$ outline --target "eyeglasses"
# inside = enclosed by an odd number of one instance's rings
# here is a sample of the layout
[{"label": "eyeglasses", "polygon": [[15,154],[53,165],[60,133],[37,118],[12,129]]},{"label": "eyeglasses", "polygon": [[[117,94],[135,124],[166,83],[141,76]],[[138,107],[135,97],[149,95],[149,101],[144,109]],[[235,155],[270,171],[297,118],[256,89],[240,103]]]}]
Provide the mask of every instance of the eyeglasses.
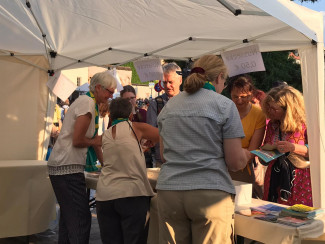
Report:
[{"label": "eyeglasses", "polygon": [[113,95],[114,93],[115,92],[108,89],[103,86],[102,85],[102,89],[106,90],[110,95]]},{"label": "eyeglasses", "polygon": [[241,96],[231,96],[231,97],[233,100],[237,100],[242,99],[243,100],[248,99],[252,96],[248,95],[245,95]]},{"label": "eyeglasses", "polygon": [[282,108],[277,108],[269,106],[268,109],[270,111],[276,112],[281,111]]},{"label": "eyeglasses", "polygon": [[229,84],[229,77],[228,76],[226,77],[222,76],[222,77],[225,81],[224,82],[224,88],[222,89],[225,89]]}]

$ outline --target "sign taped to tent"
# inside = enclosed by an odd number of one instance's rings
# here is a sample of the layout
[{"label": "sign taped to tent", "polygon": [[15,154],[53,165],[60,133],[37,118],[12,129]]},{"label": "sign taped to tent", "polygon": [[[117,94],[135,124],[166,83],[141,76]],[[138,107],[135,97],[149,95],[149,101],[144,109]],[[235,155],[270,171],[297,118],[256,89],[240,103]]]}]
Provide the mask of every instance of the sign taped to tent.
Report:
[{"label": "sign taped to tent", "polygon": [[241,74],[258,71],[265,71],[265,68],[261,53],[257,44],[254,44],[249,46],[229,51],[227,51],[221,54],[223,60],[228,68],[229,76],[230,77]]}]

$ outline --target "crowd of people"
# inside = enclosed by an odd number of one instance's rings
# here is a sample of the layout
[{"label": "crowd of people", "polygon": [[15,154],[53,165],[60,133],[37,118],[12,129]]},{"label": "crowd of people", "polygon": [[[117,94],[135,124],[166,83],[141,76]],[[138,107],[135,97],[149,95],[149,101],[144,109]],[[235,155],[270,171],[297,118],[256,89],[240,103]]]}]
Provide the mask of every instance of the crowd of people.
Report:
[{"label": "crowd of people", "polygon": [[[137,100],[135,89],[130,85],[124,86],[119,98],[114,99],[108,104],[108,99],[112,97],[117,84],[109,72],[96,73],[91,79],[88,93],[79,97],[64,113],[64,119],[48,162],[49,175],[60,208],[59,243],[88,243],[91,224],[91,220],[84,173],[87,155],[91,147],[102,167],[98,182],[96,196],[96,207],[102,243],[146,243],[148,232],[148,217],[150,213],[150,200],[155,194],[147,178],[146,167],[161,167],[156,187],[159,218],[159,243],[232,243],[234,239],[234,197],[236,193],[232,179],[253,184],[252,197],[288,205],[301,204],[312,206],[312,197],[310,173],[309,167],[300,167],[288,160],[289,155],[296,155],[308,160],[308,140],[303,97],[299,91],[285,83],[279,83],[266,93],[255,88],[251,77],[247,73],[228,79],[228,71],[222,59],[214,55],[205,55],[194,62],[189,76],[183,81],[180,68],[175,62],[163,64],[164,89],[165,93],[151,100]],[[284,155],[267,165],[251,152],[267,144],[271,145]],[[99,117],[107,112],[110,120],[107,128],[100,137],[97,132]],[[231,98],[220,95],[227,86]],[[184,91],[180,91],[181,83]]]}]

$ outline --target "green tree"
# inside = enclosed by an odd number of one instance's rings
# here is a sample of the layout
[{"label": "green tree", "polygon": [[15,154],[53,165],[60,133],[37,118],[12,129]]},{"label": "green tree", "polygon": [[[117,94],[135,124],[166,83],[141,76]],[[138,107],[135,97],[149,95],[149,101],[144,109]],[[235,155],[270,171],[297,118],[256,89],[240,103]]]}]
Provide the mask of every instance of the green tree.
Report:
[{"label": "green tree", "polygon": [[130,67],[132,71],[132,75],[131,82],[133,84],[148,84],[149,82],[142,83],[140,80],[139,76],[138,75],[134,66],[133,62],[129,62],[129,63],[122,65],[125,67]]},{"label": "green tree", "polygon": [[253,79],[254,83],[257,88],[267,92],[267,91],[271,89],[273,82],[280,80],[281,81],[286,81],[290,85],[301,91],[302,91],[302,86],[301,71],[300,64],[296,62],[296,60],[288,56],[291,51],[281,51],[279,52],[268,52],[262,53],[262,55],[266,71],[260,72],[256,72],[250,73]]}]

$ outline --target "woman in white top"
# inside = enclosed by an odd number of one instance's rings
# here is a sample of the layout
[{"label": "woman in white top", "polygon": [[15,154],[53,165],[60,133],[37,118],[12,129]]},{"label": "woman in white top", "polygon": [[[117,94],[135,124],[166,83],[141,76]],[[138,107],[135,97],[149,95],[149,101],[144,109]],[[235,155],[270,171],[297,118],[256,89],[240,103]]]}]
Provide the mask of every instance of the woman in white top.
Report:
[{"label": "woman in white top", "polygon": [[70,107],[66,114],[61,131],[48,161],[48,168],[51,182],[58,202],[60,206],[59,243],[88,243],[91,224],[91,217],[85,182],[84,171],[88,147],[93,147],[100,162],[102,162],[101,139],[97,134],[98,124],[98,105],[102,103],[107,103],[107,99],[112,97],[116,86],[116,80],[110,73],[105,72],[95,74],[92,78],[87,95],[80,96]]},{"label": "woman in white top", "polygon": [[154,194],[147,177],[145,160],[143,151],[140,143],[141,139],[146,139],[154,143],[158,142],[159,138],[158,129],[148,124],[144,123],[132,122],[132,105],[128,99],[116,98],[110,104],[110,118],[112,121],[112,126],[103,133],[102,145],[104,162],[97,186],[96,193],[96,201],[97,215],[100,229],[101,237],[103,243],[112,243],[145,244],[147,237],[146,227],[150,204],[150,199]]}]

